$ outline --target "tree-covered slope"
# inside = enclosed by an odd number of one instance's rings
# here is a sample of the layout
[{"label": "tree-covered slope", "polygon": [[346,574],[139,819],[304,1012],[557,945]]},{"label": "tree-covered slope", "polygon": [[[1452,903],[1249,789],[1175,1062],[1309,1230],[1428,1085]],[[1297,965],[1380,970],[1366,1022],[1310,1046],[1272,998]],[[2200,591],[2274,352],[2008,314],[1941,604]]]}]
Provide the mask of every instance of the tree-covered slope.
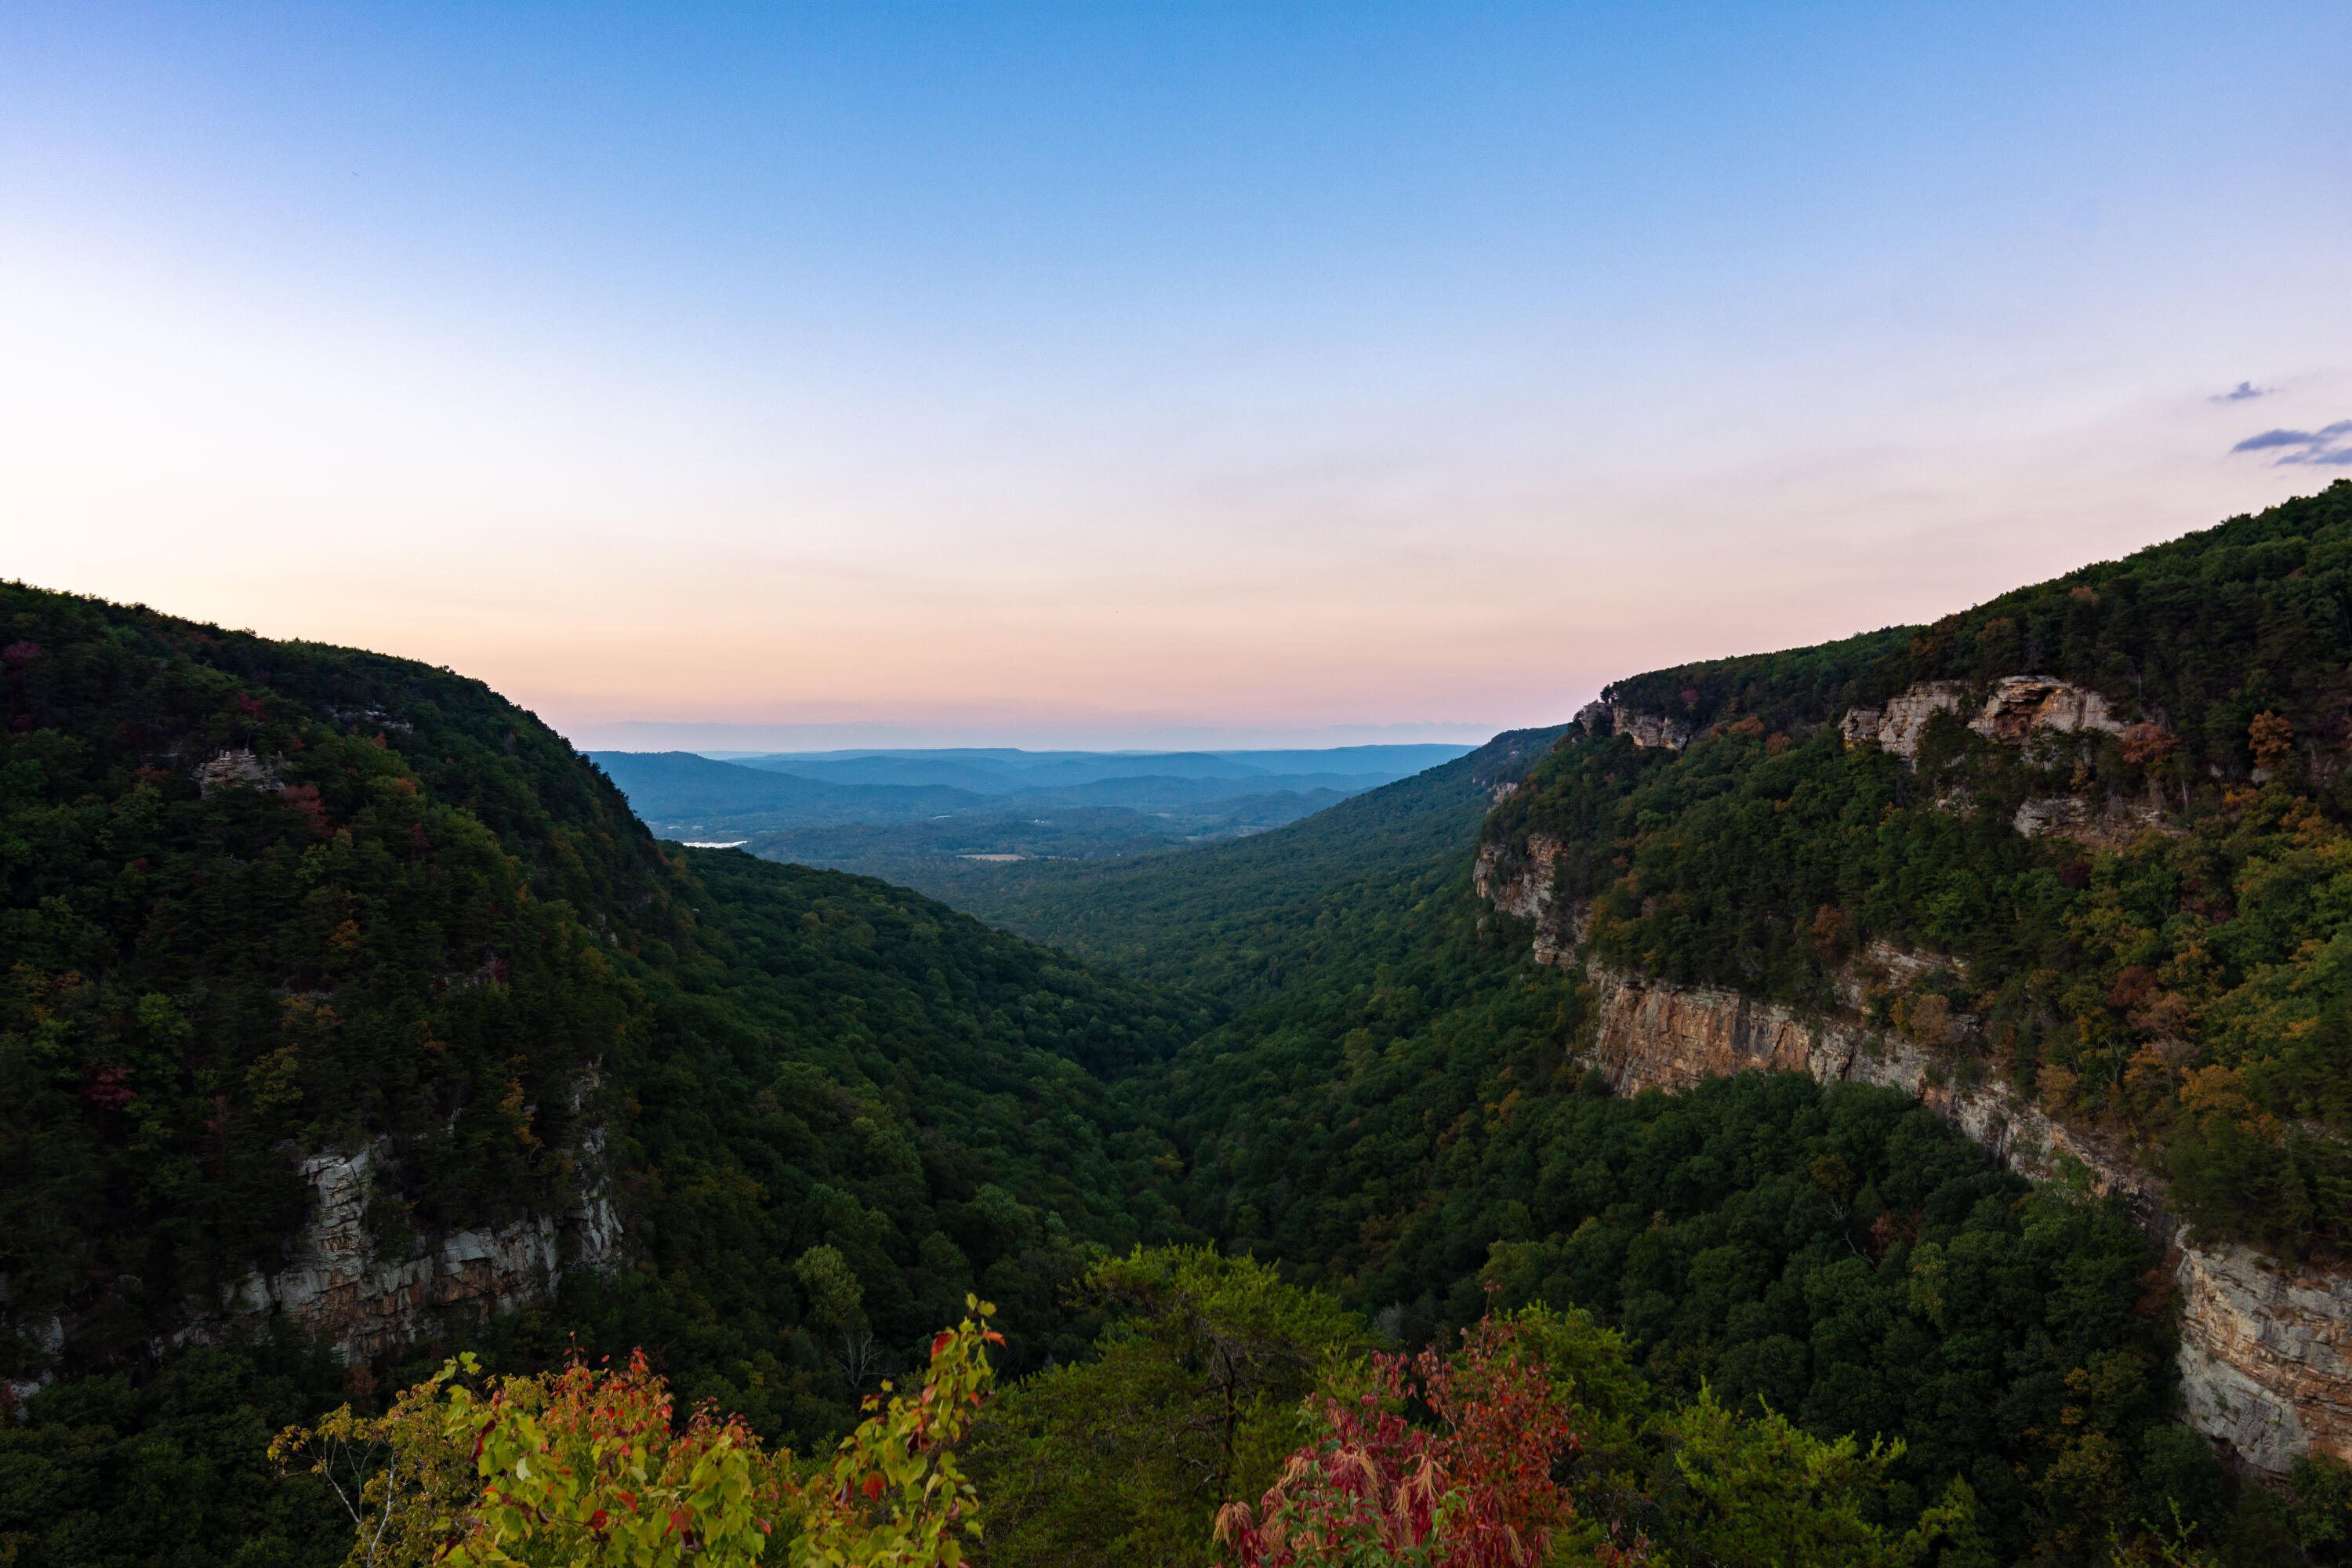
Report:
[{"label": "tree-covered slope", "polygon": [[[1108,1099],[1100,1076],[1171,1052],[1201,1026],[1191,1004],[1100,975],[898,888],[723,853],[664,851],[597,771],[533,717],[449,671],[352,650],[269,640],[14,584],[0,588],[0,1371],[19,1424],[0,1428],[0,1538],[100,1527],[159,1475],[254,1526],[258,1461],[202,1434],[291,1420],[345,1375],[264,1320],[221,1320],[225,1289],[284,1268],[314,1200],[297,1166],[306,1155],[370,1146],[380,1153],[365,1225],[378,1258],[424,1257],[436,1238],[566,1209],[601,1181],[625,1221],[624,1266],[608,1279],[574,1271],[555,1300],[479,1329],[461,1312],[444,1331],[485,1336],[513,1362],[642,1344],[698,1396],[719,1396],[806,1445],[841,1428],[872,1371],[912,1355],[971,1287],[1005,1303],[1013,1366],[1084,1345],[1057,1292],[1087,1247],[1161,1238],[1170,1215],[1147,1194],[1174,1163]],[[175,1334],[209,1319],[228,1350],[171,1352]]]},{"label": "tree-covered slope", "polygon": [[1313,968],[1319,951],[1353,945],[1359,921],[1384,921],[1463,864],[1498,784],[1517,779],[1562,731],[1507,731],[1474,752],[1356,796],[1286,826],[1244,838],[1108,864],[1046,862],[979,868],[936,887],[940,896],[992,922],[1119,972],[1188,989],[1223,1006],[1245,1005],[1276,994]]},{"label": "tree-covered slope", "polygon": [[626,795],[635,810],[646,821],[684,825],[689,816],[731,826],[740,818],[764,826],[775,816],[795,823],[893,823],[983,807],[989,797],[968,789],[939,784],[841,784],[703,757],[688,752],[604,752],[591,758]]},{"label": "tree-covered slope", "polygon": [[289,1154],[383,1136],[401,1148],[404,1188],[374,1216],[382,1226],[458,1227],[560,1202],[566,1175],[545,1152],[572,1143],[593,1063],[618,1055],[642,1006],[622,982],[629,948],[678,940],[693,921],[649,838],[556,735],[471,681],[403,661],[194,626],[151,613],[11,586],[0,590],[6,731],[0,738],[0,924],[8,960],[0,1090],[0,1267],[9,1278],[10,1373],[22,1374],[47,1318],[64,1316],[63,1367],[100,1363],[205,1309],[247,1272],[272,1269],[309,1197]]},{"label": "tree-covered slope", "polygon": [[[1576,1059],[1591,1026],[1591,994],[1575,974],[1531,962],[1528,924],[1493,912],[1470,887],[1475,839],[1466,831],[1420,881],[1382,889],[1286,968],[1285,984],[1121,1089],[1187,1162],[1178,1202],[1193,1230],[1338,1297],[1397,1342],[1453,1344],[1489,1300],[1583,1310],[1622,1336],[1646,1397],[1675,1406],[1707,1389],[1748,1416],[1778,1410],[1822,1440],[1877,1435],[1906,1443],[1878,1518],[1899,1532],[1958,1479],[1979,1501],[1979,1562],[2103,1563],[2110,1528],[2130,1534],[2177,1502],[2202,1541],[2231,1540],[2235,1562],[2272,1562],[2280,1539],[2258,1498],[2233,1492],[2203,1439],[2177,1424],[2170,1309],[2153,1249],[2123,1205],[2063,1191],[2037,1195],[1955,1129],[1897,1093],[1781,1074],[1716,1081],[1686,1095],[1617,1098]],[[1106,1445],[1149,1443],[1121,1427]],[[1006,1563],[1067,1561],[1039,1552]]]},{"label": "tree-covered slope", "polygon": [[[1591,902],[1591,951],[1606,962],[1667,979],[1722,983],[1825,1009],[1874,942],[1924,949],[1958,961],[1937,973],[1872,993],[1871,1016],[1948,1048],[1954,1073],[2002,1075],[2057,1114],[2108,1131],[2172,1176],[2175,1201],[2195,1221],[2292,1256],[2352,1243],[2352,1112],[2340,1088],[2352,1075],[2352,480],[2320,493],[2000,598],[1888,643],[1864,664],[1809,652],[1659,672],[1613,689],[1621,710],[1678,712],[1697,732],[1679,753],[1597,735],[1563,747],[1494,816],[1486,834],[1507,858],[1548,839],[1559,896]],[[2000,677],[2051,676],[2100,694],[2120,731],[1990,736],[1963,722]],[[1845,742],[1834,721],[1928,681],[1949,682],[1963,700],[1926,721],[1914,759]]]},{"label": "tree-covered slope", "polygon": [[1060,1292],[1089,1251],[1191,1235],[1166,1199],[1171,1147],[1111,1098],[1112,1079],[1170,1055],[1206,1022],[1191,1005],[1086,969],[904,889],[842,873],[767,864],[736,851],[682,851],[699,920],[692,952],[658,953],[644,984],[657,1047],[627,1068],[628,1140],[621,1151],[650,1271],[580,1284],[538,1321],[619,1352],[644,1343],[694,1369],[687,1386],[804,1438],[825,1431],[849,1405],[857,1378],[844,1375],[845,1342],[873,1334],[877,1365],[902,1363],[979,1289],[1005,1310],[1008,1372],[1082,1351],[1086,1331],[1068,1318]]}]

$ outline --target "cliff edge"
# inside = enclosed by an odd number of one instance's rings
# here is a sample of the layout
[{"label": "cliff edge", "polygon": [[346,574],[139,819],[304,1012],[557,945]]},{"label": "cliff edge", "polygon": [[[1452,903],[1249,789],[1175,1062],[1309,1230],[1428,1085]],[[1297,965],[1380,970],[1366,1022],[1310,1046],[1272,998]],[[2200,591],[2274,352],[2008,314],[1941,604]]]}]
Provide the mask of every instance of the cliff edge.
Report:
[{"label": "cliff edge", "polygon": [[1554,871],[1565,847],[1559,839],[1534,835],[1514,852],[1493,841],[1482,847],[1475,875],[1478,892],[1498,910],[1533,921],[1538,962],[1581,971],[1594,990],[1597,1024],[1586,1051],[1617,1092],[1685,1089],[1707,1078],[1750,1070],[1805,1071],[1822,1082],[1858,1080],[1907,1092],[1986,1148],[2007,1168],[2035,1181],[2066,1180],[2120,1195],[2160,1246],[2179,1296],[2180,1369],[2188,1424],[2256,1470],[2280,1476],[2306,1450],[2352,1461],[2352,1273],[2340,1268],[2285,1267],[2240,1245],[2198,1245],[2168,1208],[2164,1182],[2142,1169],[2128,1148],[2092,1129],[2054,1119],[1998,1079],[1956,1071],[1949,1055],[1897,1031],[1869,1026],[1861,1005],[1865,991],[1948,964],[1948,961],[1877,943],[1857,958],[1841,978],[1843,1007],[1816,1017],[1724,987],[1662,983],[1597,961],[1587,953],[1590,905],[1559,896]]}]

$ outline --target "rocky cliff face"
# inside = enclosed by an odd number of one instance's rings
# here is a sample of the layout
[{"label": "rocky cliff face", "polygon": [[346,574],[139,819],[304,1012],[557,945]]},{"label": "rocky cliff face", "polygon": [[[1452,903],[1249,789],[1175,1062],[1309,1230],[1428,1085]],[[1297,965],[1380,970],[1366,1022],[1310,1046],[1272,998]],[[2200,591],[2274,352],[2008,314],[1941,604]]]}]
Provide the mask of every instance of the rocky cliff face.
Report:
[{"label": "rocky cliff face", "polygon": [[1638,747],[1678,751],[1687,744],[1695,730],[1685,718],[1639,711],[1618,702],[1596,702],[1588,705],[1576,718],[1594,735],[1625,735]]},{"label": "rocky cliff face", "polygon": [[[546,1298],[569,1268],[604,1271],[617,1260],[623,1237],[619,1218],[600,1181],[593,1180],[581,1204],[567,1215],[535,1215],[496,1228],[461,1231],[414,1246],[403,1258],[379,1258],[364,1218],[373,1174],[384,1154],[373,1143],[352,1153],[323,1153],[303,1161],[300,1170],[316,1195],[311,1219],[289,1249],[289,1266],[272,1274],[254,1274],[224,1294],[221,1310],[193,1322],[174,1335],[174,1343],[213,1342],[276,1314],[333,1343],[347,1362],[358,1363],[421,1338],[452,1313],[488,1317]],[[583,1172],[601,1169],[602,1136],[593,1134],[573,1154]]]},{"label": "rocky cliff face", "polygon": [[2182,1300],[2180,1363],[2189,1423],[2260,1471],[2283,1474],[2295,1455],[2315,1449],[2352,1462],[2352,1277],[2337,1270],[2286,1270],[2242,1247],[2191,1246],[2166,1208],[2163,1184],[2096,1131],[2057,1121],[2001,1081],[1964,1081],[1928,1044],[1864,1025],[1858,1007],[1864,983],[1902,983],[1943,961],[1878,945],[1862,956],[1846,980],[1846,1007],[1838,1016],[1812,1017],[1726,989],[1662,984],[1580,958],[1586,911],[1556,895],[1551,873],[1562,846],[1535,835],[1522,849],[1486,845],[1477,865],[1477,889],[1498,910],[1536,921],[1535,953],[1541,963],[1580,965],[1596,991],[1598,1024],[1590,1056],[1620,1092],[1686,1088],[1712,1076],[1752,1069],[1806,1071],[1822,1081],[1853,1080],[1888,1086],[1918,1098],[2021,1174],[2041,1181],[2064,1174],[2085,1176],[2095,1193],[2118,1193],[2168,1252]]},{"label": "rocky cliff face", "polygon": [[2145,800],[2132,800],[2113,796],[2098,802],[2067,795],[2027,801],[2013,814],[2012,827],[2026,837],[2060,834],[2091,848],[2122,849],[2128,847],[2149,830],[2168,834],[2179,832],[2160,808]]},{"label": "rocky cliff face", "polygon": [[[603,1182],[603,1135],[593,1131],[566,1152],[583,1175],[583,1196],[569,1213],[530,1215],[498,1227],[467,1230],[416,1243],[401,1257],[380,1257],[365,1219],[373,1177],[385,1157],[381,1144],[311,1156],[299,1169],[314,1192],[311,1217],[285,1248],[286,1266],[271,1273],[257,1272],[222,1292],[216,1310],[198,1315],[153,1342],[153,1350],[199,1343],[219,1343],[261,1329],[278,1316],[331,1345],[346,1363],[355,1365],[432,1335],[454,1318],[475,1321],[544,1300],[569,1270],[608,1271],[621,1258],[624,1227]],[[55,1363],[73,1335],[71,1321],[53,1317],[36,1331],[45,1362]],[[0,1409],[12,1405],[47,1384],[50,1373],[0,1384]]]},{"label": "rocky cliff face", "polygon": [[1585,937],[1583,909],[1563,910],[1555,917],[1557,860],[1562,847],[1559,841],[1543,835],[1530,835],[1523,854],[1508,855],[1501,845],[1483,846],[1474,873],[1475,891],[1502,912],[1532,921],[1535,928],[1535,952],[1538,962],[1553,965],[1571,957]]},{"label": "rocky cliff face", "polygon": [[2296,1454],[2314,1450],[2352,1459],[2352,1281],[2337,1271],[2283,1269],[2240,1247],[2180,1248],[2177,1277],[2184,1291],[2180,1361],[2191,1426],[2226,1443],[2252,1465],[2267,1472],[2283,1472]]},{"label": "rocky cliff face", "polygon": [[[1981,704],[1971,703],[1969,685],[1956,680],[1916,683],[1888,700],[1884,707],[1850,710],[1840,727],[1848,745],[1867,740],[1905,759],[1915,759],[1928,719],[1940,710],[1966,711],[1969,729],[2003,744],[2022,745],[2038,731],[2065,733],[2091,731],[2119,733],[2125,729],[2099,693],[2049,676],[2013,676],[1996,681]],[[1690,742],[1696,729],[1685,717],[1637,710],[1616,701],[1595,701],[1576,716],[1592,735],[1624,735],[1640,747],[1679,751]]]},{"label": "rocky cliff face", "polygon": [[[2001,679],[1967,721],[1969,730],[2003,744],[2022,745],[2036,731],[2068,733],[2088,731],[2120,733],[2125,726],[2112,716],[2101,694],[2050,677],[2017,676]],[[1867,739],[1904,759],[1915,759],[1927,721],[1935,712],[1965,709],[1969,688],[1957,680],[1916,683],[1888,700],[1883,709],[1854,708],[1842,721],[1841,731],[1849,745]]]}]

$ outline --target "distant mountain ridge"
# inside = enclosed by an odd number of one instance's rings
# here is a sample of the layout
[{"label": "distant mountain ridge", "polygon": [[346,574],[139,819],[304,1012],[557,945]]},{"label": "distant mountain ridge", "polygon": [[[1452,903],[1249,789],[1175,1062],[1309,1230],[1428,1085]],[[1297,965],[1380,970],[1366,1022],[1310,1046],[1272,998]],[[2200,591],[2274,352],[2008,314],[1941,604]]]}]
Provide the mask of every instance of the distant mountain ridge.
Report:
[{"label": "distant mountain ridge", "polygon": [[1351,776],[1402,777],[1476,750],[1472,743],[1416,742],[1289,749],[1162,751],[1028,751],[1017,748],[869,749],[797,752],[702,752],[717,759],[803,773],[807,767],[873,762],[932,762],[970,766],[977,772],[1011,776],[1058,768],[1097,770],[1102,777],[1139,772],[1185,777],[1222,777],[1325,772]]},{"label": "distant mountain ridge", "polygon": [[689,816],[711,816],[725,823],[738,817],[786,816],[794,820],[859,820],[894,822],[974,809],[987,803],[987,797],[970,790],[944,784],[916,785],[835,782],[679,752],[587,752],[648,824],[672,825]]},{"label": "distant mountain ridge", "polygon": [[1261,835],[1115,860],[1055,860],[985,868],[907,862],[893,868],[904,880],[1010,930],[1131,973],[1182,984],[1230,1007],[1260,1002],[1302,973],[1315,950],[1364,911],[1383,916],[1410,889],[1467,878],[1479,828],[1493,801],[1509,793],[1567,731],[1560,727],[1506,731],[1481,747]]},{"label": "distant mountain ridge", "polygon": [[998,865],[1028,858],[1121,858],[1178,846],[1263,832],[1463,754],[1468,747],[1417,744],[1303,752],[1129,753],[1025,752],[1012,750],[711,757],[684,752],[591,752],[657,835],[694,842],[740,842],[764,857],[880,875],[921,887],[961,863]]}]

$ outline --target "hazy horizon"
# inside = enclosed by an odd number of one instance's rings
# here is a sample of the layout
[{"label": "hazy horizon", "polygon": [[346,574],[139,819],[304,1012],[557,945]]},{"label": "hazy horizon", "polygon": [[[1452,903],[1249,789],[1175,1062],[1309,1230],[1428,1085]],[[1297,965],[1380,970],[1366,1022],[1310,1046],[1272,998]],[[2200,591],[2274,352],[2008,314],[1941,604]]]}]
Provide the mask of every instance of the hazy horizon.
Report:
[{"label": "hazy horizon", "polygon": [[0,574],[279,636],[369,646],[478,675],[592,748],[627,735],[760,735],[1111,748],[1457,741],[1561,721],[1615,677],[1920,621],[2352,474],[2352,300],[2339,277],[2352,226],[2340,88],[2352,12],[2284,5],[1582,10],[1535,5],[472,7],[362,3],[341,7],[18,5],[0,17],[0,488],[12,525]]},{"label": "hazy horizon", "polygon": [[870,725],[736,725],[624,720],[563,732],[582,751],[687,751],[717,757],[963,749],[1152,754],[1444,744],[1475,747],[1497,733],[1465,725],[1366,726],[1281,730],[1212,726],[1117,731],[1073,728],[1021,731],[1010,740],[1003,729]]}]

